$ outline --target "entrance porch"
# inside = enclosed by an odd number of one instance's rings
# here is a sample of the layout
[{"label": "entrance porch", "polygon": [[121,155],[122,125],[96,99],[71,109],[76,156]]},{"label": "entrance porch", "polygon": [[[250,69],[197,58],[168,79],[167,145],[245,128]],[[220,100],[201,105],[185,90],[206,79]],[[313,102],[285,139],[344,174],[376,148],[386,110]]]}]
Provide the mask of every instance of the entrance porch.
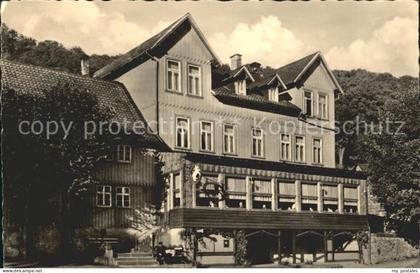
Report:
[{"label": "entrance porch", "polygon": [[[192,249],[193,264],[208,265],[252,265],[276,263],[285,264],[318,263],[341,262],[348,261],[361,262],[362,256],[362,251],[357,242],[357,232],[353,231],[344,232],[328,231],[298,230],[217,230],[217,234],[232,234],[227,237],[218,236],[218,240],[224,241],[231,240],[234,248],[230,251],[209,251],[214,246],[209,246],[207,241],[205,251],[198,241],[195,243],[196,249]],[[200,238],[200,231],[208,234],[205,229],[195,230],[197,232],[195,238]],[[244,263],[239,262],[241,252]],[[242,232],[243,236],[236,236]]]}]

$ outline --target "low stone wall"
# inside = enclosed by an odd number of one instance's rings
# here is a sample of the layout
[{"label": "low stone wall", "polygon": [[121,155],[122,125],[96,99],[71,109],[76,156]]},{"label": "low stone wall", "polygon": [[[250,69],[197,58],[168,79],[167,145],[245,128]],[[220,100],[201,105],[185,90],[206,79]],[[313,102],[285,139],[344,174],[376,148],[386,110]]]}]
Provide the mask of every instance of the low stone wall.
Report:
[{"label": "low stone wall", "polygon": [[373,265],[374,264],[390,261],[396,261],[414,257],[419,257],[419,249],[412,246],[403,239],[395,237],[380,237],[376,235],[372,234],[371,243],[372,250],[371,255]]},{"label": "low stone wall", "polygon": [[42,257],[54,257],[60,254],[60,249],[62,240],[61,237],[62,235],[59,229],[54,226],[50,225],[48,226],[44,226],[35,228],[33,237],[35,251]]},{"label": "low stone wall", "polygon": [[25,256],[26,252],[25,253],[26,250],[24,246],[25,244],[25,240],[22,229],[19,227],[5,227],[4,229],[3,240],[3,244],[4,258],[7,260],[12,260],[22,258]]},{"label": "low stone wall", "polygon": [[31,232],[30,236],[32,237],[31,244],[27,250],[25,241],[26,235],[22,227],[9,227],[5,228],[4,243],[4,257],[8,260],[21,260],[25,258],[27,251],[31,253],[34,258],[38,259],[46,257],[56,257],[60,253],[61,235],[60,231],[54,226],[49,225],[45,226],[34,227],[30,232]]}]

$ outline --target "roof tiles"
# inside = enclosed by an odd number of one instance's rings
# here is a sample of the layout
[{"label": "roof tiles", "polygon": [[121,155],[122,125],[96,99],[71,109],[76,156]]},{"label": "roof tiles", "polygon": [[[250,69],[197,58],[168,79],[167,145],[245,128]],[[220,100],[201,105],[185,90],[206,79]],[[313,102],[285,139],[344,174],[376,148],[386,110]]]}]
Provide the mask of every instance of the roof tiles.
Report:
[{"label": "roof tiles", "polygon": [[[100,106],[106,109],[115,109],[115,120],[121,121],[126,120],[130,122],[142,121],[146,124],[145,119],[135,105],[131,97],[123,84],[117,82],[113,82],[92,78],[88,76],[83,76],[70,73],[58,71],[31,65],[22,64],[2,59],[0,60],[1,74],[1,87],[14,89],[16,92],[37,94],[42,95],[44,91],[49,89],[61,82],[67,83],[74,88],[79,88],[83,90],[87,90],[96,95]],[[162,141],[157,136],[147,133],[141,136],[147,141],[153,142],[156,144]]]}]

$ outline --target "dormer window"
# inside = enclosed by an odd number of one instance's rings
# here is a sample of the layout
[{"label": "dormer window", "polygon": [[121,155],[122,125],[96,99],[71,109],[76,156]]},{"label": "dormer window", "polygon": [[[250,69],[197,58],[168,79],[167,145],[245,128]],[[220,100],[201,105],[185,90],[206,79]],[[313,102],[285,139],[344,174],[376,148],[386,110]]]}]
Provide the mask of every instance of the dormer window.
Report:
[{"label": "dormer window", "polygon": [[235,82],[235,93],[238,94],[242,95],[246,95],[246,80],[244,79],[245,80],[240,80]]},{"label": "dormer window", "polygon": [[270,101],[277,102],[279,101],[279,94],[278,89],[277,87],[273,87],[268,90],[268,98]]}]

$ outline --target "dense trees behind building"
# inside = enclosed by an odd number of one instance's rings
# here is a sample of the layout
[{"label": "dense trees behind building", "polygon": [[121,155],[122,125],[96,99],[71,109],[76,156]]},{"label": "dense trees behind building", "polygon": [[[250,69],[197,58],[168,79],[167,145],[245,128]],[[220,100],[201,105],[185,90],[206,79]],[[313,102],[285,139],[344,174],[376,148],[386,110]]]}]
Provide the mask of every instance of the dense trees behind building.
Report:
[{"label": "dense trees behind building", "polygon": [[92,73],[102,67],[114,60],[117,56],[99,55],[95,54],[88,56],[80,47],[66,48],[61,44],[55,41],[48,40],[39,42],[32,38],[27,37],[19,33],[2,23],[1,28],[1,57],[7,59],[22,63],[30,64],[44,67],[56,70],[60,70],[80,74],[80,59],[84,57],[89,57],[90,71]]},{"label": "dense trees behind building", "polygon": [[[420,148],[420,111],[420,96],[418,84],[418,79],[410,76],[395,77],[388,73],[375,73],[360,69],[348,71],[338,70],[332,71],[345,92],[336,104],[336,120],[339,128],[347,122],[346,128],[351,131],[359,127],[360,134],[346,134],[342,132],[336,135],[337,155],[337,161],[345,167],[351,169],[361,165],[369,174],[374,192],[387,211],[387,219],[394,223],[410,222],[410,227],[399,233],[409,239],[411,232],[416,232],[415,228],[419,219],[419,206],[420,192],[419,188],[420,174],[418,173]],[[113,60],[118,56],[98,55],[87,56],[80,47],[68,49],[56,41],[46,41],[38,42],[33,39],[22,35],[2,24],[1,31],[1,50],[2,58],[69,72],[80,73],[80,58],[89,57],[91,74]],[[374,134],[367,129],[375,129],[387,117],[398,118],[406,124],[402,131],[403,136],[382,137]],[[268,71],[273,68],[263,68]]]}]

